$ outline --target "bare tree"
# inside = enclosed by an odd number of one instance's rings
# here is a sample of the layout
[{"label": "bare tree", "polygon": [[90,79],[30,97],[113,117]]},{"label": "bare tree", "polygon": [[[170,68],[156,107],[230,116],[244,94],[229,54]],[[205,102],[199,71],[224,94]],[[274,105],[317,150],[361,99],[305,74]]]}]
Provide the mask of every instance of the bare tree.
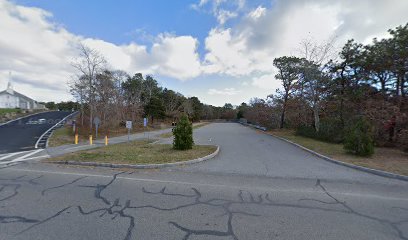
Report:
[{"label": "bare tree", "polygon": [[316,131],[318,132],[320,128],[320,118],[319,114],[320,106],[320,102],[321,98],[319,89],[324,88],[325,80],[324,74],[326,65],[335,55],[334,46],[335,38],[331,38],[323,43],[319,43],[310,38],[308,39],[304,39],[301,43],[301,47],[299,50],[304,61],[302,72],[303,78],[301,84],[306,87],[302,90],[306,91],[305,95],[308,99],[312,106],[314,118],[314,123]]},{"label": "bare tree", "polygon": [[115,115],[118,119],[123,120],[125,117],[124,113],[125,103],[125,94],[122,85],[129,77],[129,75],[124,71],[121,70],[117,70],[112,72],[113,83],[115,91],[115,106],[114,112],[116,113]]},{"label": "bare tree", "polygon": [[82,76],[78,76],[80,77],[74,77],[68,84],[70,88],[70,92],[74,97],[80,103],[80,107],[81,125],[85,124],[84,123],[84,105],[86,101],[87,97],[86,92],[87,94],[86,87],[86,81],[84,77]]},{"label": "bare tree", "polygon": [[168,116],[172,117],[173,119],[178,116],[178,114],[180,110],[181,107],[182,109],[182,103],[184,100],[184,96],[183,96],[179,93],[172,91],[174,90],[169,90],[165,88],[162,93],[162,95],[164,102],[164,106],[167,117]]},{"label": "bare tree", "polygon": [[186,99],[182,104],[182,108],[184,113],[186,113],[191,119],[191,115],[192,116],[194,112],[193,105],[192,101],[190,99]]},{"label": "bare tree", "polygon": [[71,87],[76,87],[80,86],[85,88],[83,90],[87,91],[87,95],[88,97],[87,101],[89,108],[89,120],[90,130],[92,133],[92,122],[95,110],[95,83],[97,74],[102,72],[105,68],[106,62],[105,58],[97,51],[84,45],[85,44],[80,43],[78,47],[79,55],[71,64],[78,72],[77,82],[74,82],[74,84],[71,84]]},{"label": "bare tree", "polygon": [[336,39],[337,38],[333,37],[325,41],[320,43],[315,40],[311,38],[307,38],[302,40],[300,44],[300,48],[298,50],[299,54],[300,52],[300,57],[301,57],[320,66],[322,66],[330,60],[336,57],[335,44]]}]

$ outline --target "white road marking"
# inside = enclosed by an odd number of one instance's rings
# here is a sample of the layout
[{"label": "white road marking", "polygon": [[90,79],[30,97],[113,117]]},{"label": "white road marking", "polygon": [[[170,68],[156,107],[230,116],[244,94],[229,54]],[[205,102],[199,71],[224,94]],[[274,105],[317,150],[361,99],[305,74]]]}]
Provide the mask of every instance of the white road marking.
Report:
[{"label": "white road marking", "polygon": [[[301,193],[321,193],[321,191],[315,191],[299,189],[294,190],[282,189],[274,189],[266,187],[262,187],[252,186],[249,187],[218,184],[196,183],[179,181],[163,180],[125,177],[117,176],[117,179],[151,183],[159,183],[183,185],[211,187],[235,189],[239,190],[248,189],[256,189],[269,192],[274,192]],[[38,170],[26,169],[6,168],[9,170],[28,172],[54,174],[65,175],[84,176],[93,177],[108,178],[112,179],[112,175],[88,174],[82,173],[64,172],[52,171]],[[387,196],[382,196],[370,194],[351,193],[339,192],[329,192],[332,194],[349,196],[356,197],[375,198],[387,200],[404,201],[408,202],[408,198],[391,197]]]},{"label": "white road marking", "polygon": [[5,160],[3,159],[11,158],[11,157],[22,153],[31,152],[29,151],[19,151],[21,152],[16,152],[7,154],[4,156],[0,158],[0,160]]},{"label": "white road marking", "polygon": [[[2,154],[2,158],[1,156],[0,161],[3,160],[8,159],[8,160],[0,162],[0,165],[8,165],[12,163],[19,162],[23,161],[36,159],[42,157],[49,156],[48,154],[40,156],[29,158],[29,157],[38,153],[44,149],[39,149],[37,150],[27,151],[23,151],[7,154],[4,157]],[[12,157],[20,154],[25,154],[23,155],[13,159]]]},{"label": "white road marking", "polygon": [[23,161],[27,161],[37,159],[47,158],[51,157],[47,154],[45,155],[43,155],[29,158],[19,159],[21,160],[16,159],[9,162],[7,163],[15,163]]},{"label": "white road marking", "polygon": [[45,149],[37,149],[39,150],[31,151],[31,152],[17,158],[11,161],[11,162],[15,162],[23,160],[42,151]]}]

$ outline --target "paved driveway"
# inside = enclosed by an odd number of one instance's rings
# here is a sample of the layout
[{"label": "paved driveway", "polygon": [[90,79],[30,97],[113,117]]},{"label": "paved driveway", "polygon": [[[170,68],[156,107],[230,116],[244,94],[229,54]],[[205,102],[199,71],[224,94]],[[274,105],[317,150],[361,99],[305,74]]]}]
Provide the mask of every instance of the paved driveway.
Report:
[{"label": "paved driveway", "polygon": [[190,239],[249,239],[315,239],[330,240],[359,239],[408,240],[408,182],[393,180],[361,172],[332,164],[316,158],[288,144],[240,125],[231,124],[212,124],[198,129],[195,134],[197,143],[218,143],[222,150],[218,157],[202,164],[181,168],[159,170],[113,170],[101,168],[82,168],[26,162],[15,166],[0,168],[0,239]]},{"label": "paved driveway", "polygon": [[[56,111],[47,112],[41,113],[26,117],[20,119],[4,125],[0,125],[0,154],[21,151],[25,151],[34,149],[35,144],[40,136],[46,131],[72,112]],[[35,123],[40,119],[45,119],[45,123],[39,124]],[[31,120],[31,124],[29,123]]]},{"label": "paved driveway", "polygon": [[195,141],[199,144],[216,144],[221,146],[221,150],[219,156],[214,160],[184,168],[185,171],[200,172],[207,172],[225,174],[232,174],[273,177],[278,178],[321,179],[354,182],[389,182],[389,179],[377,176],[334,164],[319,158],[279,139],[247,127],[234,123],[215,123],[195,130]]}]

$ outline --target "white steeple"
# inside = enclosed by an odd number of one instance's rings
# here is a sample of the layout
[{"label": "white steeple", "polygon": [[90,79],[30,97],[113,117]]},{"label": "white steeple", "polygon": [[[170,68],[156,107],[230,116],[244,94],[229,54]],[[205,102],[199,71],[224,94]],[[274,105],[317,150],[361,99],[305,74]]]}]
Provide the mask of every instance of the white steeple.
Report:
[{"label": "white steeple", "polygon": [[11,72],[9,72],[9,77],[8,82],[7,89],[6,91],[11,94],[15,94],[14,93],[13,87],[11,81],[12,80],[11,76]]}]

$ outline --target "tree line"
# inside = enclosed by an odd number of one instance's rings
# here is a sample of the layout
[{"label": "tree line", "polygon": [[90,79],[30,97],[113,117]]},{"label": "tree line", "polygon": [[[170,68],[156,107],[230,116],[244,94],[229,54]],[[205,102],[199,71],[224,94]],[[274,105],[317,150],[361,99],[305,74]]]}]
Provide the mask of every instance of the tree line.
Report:
[{"label": "tree line", "polygon": [[[96,117],[100,118],[105,127],[113,128],[120,127],[127,120],[142,123],[142,118],[149,117],[149,123],[153,124],[159,121],[177,121],[184,112],[191,121],[198,121],[201,119],[211,120],[225,117],[225,112],[231,112],[233,107],[228,105],[228,108],[216,107],[204,104],[196,97],[185,97],[182,94],[170,89],[161,87],[153,76],[149,75],[143,76],[142,72],[131,75],[121,70],[114,70],[107,68],[108,64],[104,57],[97,51],[81,44],[79,48],[80,53],[78,57],[71,65],[78,71],[69,84],[70,91],[76,100],[78,105],[77,107],[80,113],[80,124],[88,127],[92,132],[92,120]],[[233,111],[230,115],[235,118]]]},{"label": "tree line", "polygon": [[390,38],[379,40],[375,39],[369,44],[358,43],[354,40],[349,40],[338,53],[334,52],[333,41],[329,41],[325,43],[316,43],[310,40],[303,40],[298,56],[284,56],[274,59],[273,64],[278,71],[275,78],[282,82],[282,89],[264,99],[255,98],[251,100],[249,104],[243,103],[236,110],[239,117],[244,117],[252,122],[272,128],[289,128],[296,129],[298,134],[304,135],[332,142],[344,142],[347,138],[346,134],[359,125],[377,146],[401,146],[407,149],[408,145],[408,24],[389,30]]}]

